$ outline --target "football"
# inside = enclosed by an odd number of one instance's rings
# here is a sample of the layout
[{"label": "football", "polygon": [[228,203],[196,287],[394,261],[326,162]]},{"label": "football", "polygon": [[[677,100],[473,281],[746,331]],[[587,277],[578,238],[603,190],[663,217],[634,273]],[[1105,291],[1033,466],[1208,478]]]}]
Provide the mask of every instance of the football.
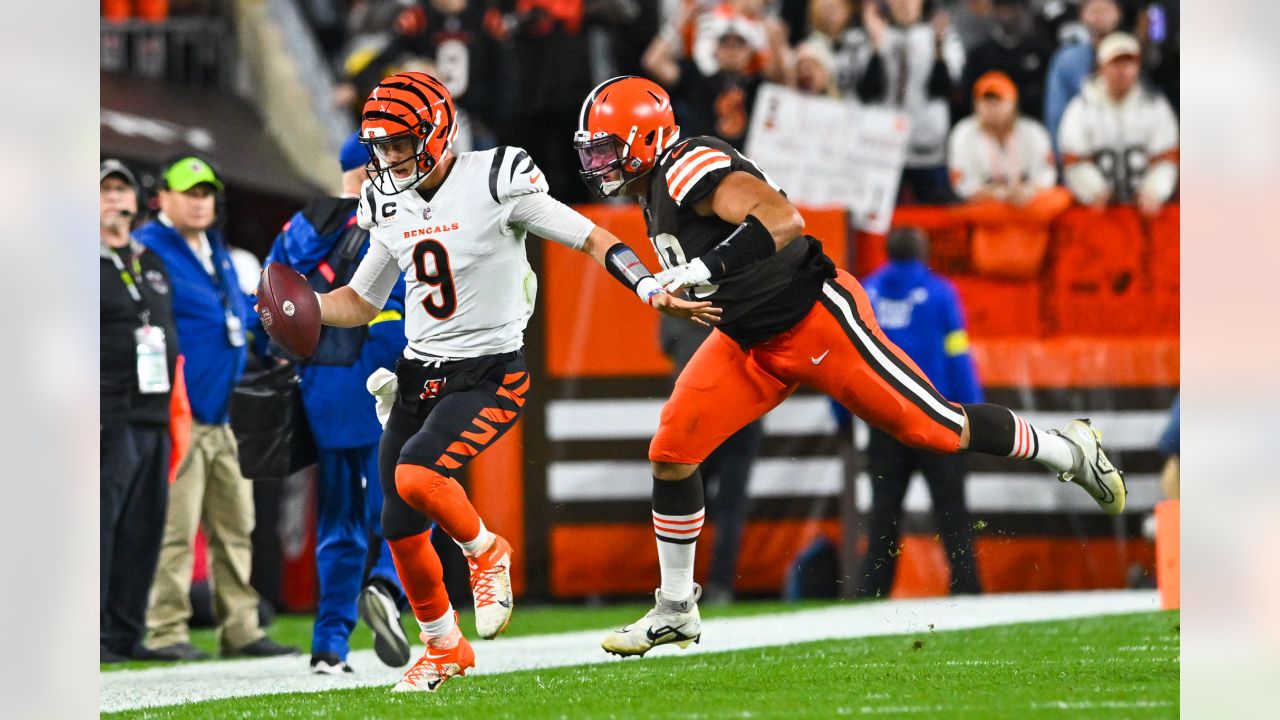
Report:
[{"label": "football", "polygon": [[303,276],[282,263],[272,262],[263,271],[257,293],[258,312],[263,328],[274,341],[290,353],[300,358],[310,357],[316,349],[321,331],[320,310],[316,294]]}]

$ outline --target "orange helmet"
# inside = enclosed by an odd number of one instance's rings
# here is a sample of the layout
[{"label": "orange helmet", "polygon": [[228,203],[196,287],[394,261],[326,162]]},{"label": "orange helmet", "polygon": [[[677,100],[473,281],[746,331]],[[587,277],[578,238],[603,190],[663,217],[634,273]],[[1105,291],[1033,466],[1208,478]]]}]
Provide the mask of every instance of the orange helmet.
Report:
[{"label": "orange helmet", "polygon": [[633,182],[646,176],[655,166],[660,155],[678,140],[679,131],[667,92],[650,80],[635,76],[621,76],[606,81],[595,88],[586,98],[581,109],[578,129],[574,136],[574,145],[578,152],[582,168],[580,175],[586,184],[601,198],[615,195]]},{"label": "orange helmet", "polygon": [[[374,168],[369,174],[377,189],[385,194],[395,194],[417,186],[434,168],[448,150],[458,131],[457,110],[449,92],[439,80],[423,72],[405,72],[385,77],[371,93],[363,108],[359,139],[368,149]],[[387,150],[393,144],[408,139],[412,144],[412,155],[389,160]],[[414,160],[414,173],[404,178],[397,177],[391,172],[410,161]]]}]

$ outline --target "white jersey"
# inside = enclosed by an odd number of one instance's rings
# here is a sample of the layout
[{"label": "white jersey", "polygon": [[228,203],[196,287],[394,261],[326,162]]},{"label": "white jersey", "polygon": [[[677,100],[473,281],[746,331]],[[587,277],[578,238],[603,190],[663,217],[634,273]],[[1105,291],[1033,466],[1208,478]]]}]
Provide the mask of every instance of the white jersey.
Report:
[{"label": "white jersey", "polygon": [[[899,110],[909,116],[910,124],[905,168],[945,166],[947,132],[951,125],[949,104],[945,98],[929,96],[929,81],[937,53],[935,32],[929,24],[920,22],[907,27],[891,26],[887,29],[880,50],[875,49],[866,30],[859,28],[847,31],[842,42],[842,48],[837,54],[837,73],[842,92],[852,96],[858,83],[870,66],[873,58],[879,54],[885,73],[885,95],[869,104]],[[965,60],[964,47],[955,31],[949,28],[942,34],[942,58],[953,83],[959,83]]]},{"label": "white jersey", "polygon": [[1056,171],[1048,132],[1039,122],[1028,118],[1017,118],[1010,134],[1003,142],[982,129],[976,116],[970,116],[960,121],[952,131],[949,140],[948,162],[954,191],[962,198],[968,198],[988,185],[1009,185],[1016,182],[1038,189],[1046,189],[1056,185]]},{"label": "white jersey", "polygon": [[1177,184],[1179,132],[1177,120],[1170,105],[1162,95],[1137,83],[1119,103],[1111,99],[1101,78],[1095,77],[1083,85],[1079,94],[1068,103],[1059,127],[1058,146],[1063,158],[1065,183],[1080,202],[1091,203],[1102,193],[1110,189],[1114,201],[1129,202],[1142,193],[1164,202],[1171,196]]},{"label": "white jersey", "polygon": [[458,154],[449,174],[428,199],[415,190],[384,196],[368,180],[363,184],[357,217],[360,226],[370,231],[370,248],[349,285],[366,301],[381,309],[401,272],[406,278],[406,357],[423,359],[476,357],[518,350],[523,344],[523,331],[534,308],[537,281],[527,260],[524,244],[528,229],[576,249],[582,246],[594,225],[584,217],[549,197],[545,176],[525,151],[513,146]]}]

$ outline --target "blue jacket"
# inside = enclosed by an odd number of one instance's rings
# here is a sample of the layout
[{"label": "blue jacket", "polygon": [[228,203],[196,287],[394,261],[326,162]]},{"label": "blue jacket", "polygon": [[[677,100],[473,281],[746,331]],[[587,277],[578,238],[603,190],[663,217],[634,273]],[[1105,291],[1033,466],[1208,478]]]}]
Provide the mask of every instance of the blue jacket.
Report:
[{"label": "blue jacket", "polygon": [[[322,449],[354,448],[377,444],[383,429],[376,418],[374,398],[366,391],[366,379],[379,367],[391,369],[406,345],[403,316],[405,287],[402,277],[396,284],[382,313],[371,323],[358,360],[349,366],[303,364],[299,366],[303,404],[318,447]],[[318,201],[295,215],[276,238],[266,262],[282,262],[304,275],[311,274],[333,251],[349,223],[354,216],[354,204],[351,212],[339,218],[321,218],[312,210],[323,203]],[[366,255],[369,245],[367,237],[358,252],[356,263]],[[330,198],[324,206],[327,210],[334,207]]]},{"label": "blue jacket", "polygon": [[929,271],[920,261],[891,261],[867,277],[863,284],[873,305],[878,322],[888,338],[912,358],[944,397],[955,403],[982,403],[982,393],[969,349],[962,308],[953,283]]},{"label": "blue jacket", "polygon": [[1062,117],[1068,104],[1079,92],[1084,82],[1094,70],[1095,60],[1095,47],[1090,43],[1077,43],[1059,49],[1051,59],[1046,82],[1044,120],[1056,154],[1058,143],[1058,128]]},{"label": "blue jacket", "polygon": [[135,232],[135,238],[164,261],[173,290],[173,309],[181,348],[185,357],[185,382],[194,420],[207,424],[222,424],[229,421],[228,412],[232,392],[243,372],[247,357],[247,345],[233,346],[228,336],[227,317],[228,310],[238,318],[243,328],[248,322],[251,309],[242,292],[224,240],[220,231],[211,228],[207,233],[217,274],[216,278],[210,276],[184,238],[176,230],[154,219]]}]

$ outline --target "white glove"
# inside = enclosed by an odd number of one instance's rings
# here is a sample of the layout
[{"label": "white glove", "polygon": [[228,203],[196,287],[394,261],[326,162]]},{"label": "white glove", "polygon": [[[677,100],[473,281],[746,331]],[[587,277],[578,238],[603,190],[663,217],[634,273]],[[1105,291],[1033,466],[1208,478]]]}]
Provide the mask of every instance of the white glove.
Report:
[{"label": "white glove", "polygon": [[711,274],[709,270],[701,260],[696,258],[686,264],[674,267],[661,271],[654,276],[657,282],[669,292],[673,292],[681,288],[703,285],[709,281]]},{"label": "white glove", "polygon": [[366,389],[375,399],[375,413],[381,425],[385,428],[393,406],[398,388],[398,381],[396,375],[391,371],[384,368],[378,368],[367,378]]}]

